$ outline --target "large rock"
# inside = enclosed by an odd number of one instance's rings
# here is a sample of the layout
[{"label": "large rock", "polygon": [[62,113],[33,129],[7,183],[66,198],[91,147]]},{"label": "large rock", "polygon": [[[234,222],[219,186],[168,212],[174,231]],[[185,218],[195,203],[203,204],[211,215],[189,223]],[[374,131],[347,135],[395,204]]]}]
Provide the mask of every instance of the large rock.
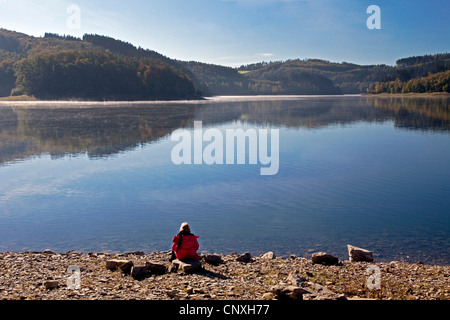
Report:
[{"label": "large rock", "polygon": [[161,275],[166,273],[167,272],[167,268],[165,265],[151,262],[146,262],[145,266],[148,274],[154,274]]},{"label": "large rock", "polygon": [[117,270],[118,269],[122,271],[124,273],[130,273],[133,266],[133,262],[130,260],[126,260],[110,259],[112,260],[107,260],[105,264],[106,269],[113,271]]},{"label": "large rock", "polygon": [[202,271],[202,265],[200,261],[194,261],[196,260],[190,261],[182,261],[175,259],[177,260],[173,260],[171,265],[169,268],[170,272],[171,272],[179,270],[183,271],[186,273],[193,273]]},{"label": "large rock", "polygon": [[364,261],[367,262],[373,262],[373,256],[371,251],[353,246],[351,245],[347,245],[348,249],[349,259],[352,262]]},{"label": "large rock", "polygon": [[214,254],[204,254],[206,255],[202,255],[202,259],[207,263],[214,265],[218,265],[221,263],[223,263],[222,257],[220,255]]},{"label": "large rock", "polygon": [[261,256],[261,259],[264,260],[272,260],[276,258],[275,254],[271,251],[270,251],[266,253]]},{"label": "large rock", "polygon": [[322,286],[318,284],[308,282],[310,283],[311,287],[297,286],[293,285],[283,286],[279,285],[271,287],[271,294],[279,300],[342,300],[346,300],[345,295],[343,294],[337,294]]},{"label": "large rock", "polygon": [[313,264],[333,265],[334,265],[338,264],[339,260],[338,258],[331,255],[327,253],[323,252],[318,252],[313,254],[311,260]]},{"label": "large rock", "polygon": [[45,282],[44,283],[44,287],[47,289],[54,289],[58,287],[59,286],[59,282],[56,280],[49,280]]},{"label": "large rock", "polygon": [[344,294],[338,294],[333,292],[327,288],[317,283],[308,282],[310,286],[308,289],[312,292],[311,293],[303,295],[303,300],[346,300],[346,298]]},{"label": "large rock", "polygon": [[136,280],[140,280],[144,279],[147,275],[147,270],[146,266],[133,266],[131,269],[130,275]]},{"label": "large rock", "polygon": [[238,261],[246,263],[251,262],[252,258],[251,254],[248,252],[245,253],[241,255],[236,258],[236,261]]},{"label": "large rock", "polygon": [[303,295],[306,294],[312,294],[315,292],[311,290],[310,289],[298,286],[291,285],[287,286],[283,286],[277,285],[271,288],[271,292],[277,299],[282,300],[288,299],[295,300],[303,300]]}]

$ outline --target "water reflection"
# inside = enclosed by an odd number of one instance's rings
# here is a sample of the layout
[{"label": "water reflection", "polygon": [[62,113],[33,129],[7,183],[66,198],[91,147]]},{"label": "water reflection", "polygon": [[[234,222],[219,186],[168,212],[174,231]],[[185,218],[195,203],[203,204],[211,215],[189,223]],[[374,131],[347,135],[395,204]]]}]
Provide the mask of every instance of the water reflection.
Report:
[{"label": "water reflection", "polygon": [[[255,254],[270,250],[282,255],[291,253],[299,255],[321,249],[345,259],[347,243],[373,249],[379,259],[406,259],[448,263],[449,234],[448,219],[450,172],[448,168],[449,121],[448,98],[444,97],[305,97],[217,99],[185,103],[163,103],[31,105],[22,104],[0,105],[0,250],[39,250],[49,248],[56,250],[103,251],[166,250],[173,227],[178,228],[180,221],[190,221],[200,235],[204,252],[227,252],[248,250]],[[194,120],[203,120],[204,127],[217,126],[220,130],[239,126],[280,128],[280,171],[275,177],[261,177],[256,166],[175,166],[170,160],[170,133],[181,127],[192,127]]]},{"label": "water reflection", "polygon": [[194,120],[202,120],[205,125],[213,125],[237,120],[260,125],[311,128],[362,121],[369,122],[392,121],[397,128],[405,129],[448,132],[450,125],[449,97],[434,97],[316,97],[297,99],[275,99],[240,101],[216,100],[197,103],[137,104],[86,106],[79,103],[62,107],[39,105],[34,106],[26,105],[0,106],[0,164],[22,159],[32,156],[46,153],[56,157],[72,154],[87,153],[91,158],[108,156],[134,148],[140,145],[159,140],[178,128],[192,125]]}]

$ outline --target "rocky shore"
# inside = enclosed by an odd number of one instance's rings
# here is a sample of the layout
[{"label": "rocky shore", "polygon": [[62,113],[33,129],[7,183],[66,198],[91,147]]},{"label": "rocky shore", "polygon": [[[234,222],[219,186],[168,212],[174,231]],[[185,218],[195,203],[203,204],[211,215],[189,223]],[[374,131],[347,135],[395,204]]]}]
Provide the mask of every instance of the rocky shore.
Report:
[{"label": "rocky shore", "polygon": [[[359,257],[350,255],[351,250],[349,246],[349,260],[342,261],[326,253],[318,253],[309,258],[291,256],[287,258],[276,257],[272,252],[254,257],[250,253],[225,255],[217,254],[202,255],[201,265],[169,262],[170,252],[157,252],[146,254],[142,252],[131,252],[122,254],[69,252],[57,253],[52,251],[15,253],[10,252],[0,253],[0,299],[7,300],[169,300],[173,299],[196,300],[326,300],[378,299],[385,300],[450,300],[450,266],[439,266],[398,262],[382,263],[370,262],[370,255],[363,251]],[[73,281],[74,277],[78,277],[79,282]]]}]

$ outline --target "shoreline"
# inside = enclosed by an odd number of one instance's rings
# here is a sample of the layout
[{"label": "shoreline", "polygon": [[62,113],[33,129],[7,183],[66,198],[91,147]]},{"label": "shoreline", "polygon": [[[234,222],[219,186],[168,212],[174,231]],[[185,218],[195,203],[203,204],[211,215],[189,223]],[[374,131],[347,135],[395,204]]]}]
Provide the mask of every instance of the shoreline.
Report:
[{"label": "shoreline", "polygon": [[380,93],[376,94],[370,93],[362,93],[361,96],[368,97],[450,97],[450,93],[444,92],[433,92],[425,93],[412,92],[408,93]]},{"label": "shoreline", "polygon": [[[148,253],[140,252],[131,252],[119,254],[105,253],[81,253],[74,251],[60,253],[47,250],[42,252],[0,253],[0,300],[293,300],[450,300],[450,266],[429,265],[394,261],[387,263],[340,260],[332,264],[325,263],[291,255],[286,258],[277,257],[271,252],[253,257],[251,253],[239,254],[202,254],[201,269],[190,272],[172,268],[169,251]],[[80,289],[70,289],[67,284],[69,266],[76,266],[80,268]],[[370,288],[368,268],[379,270],[380,288]],[[106,265],[113,260],[129,263],[129,268],[108,269]]]},{"label": "shoreline", "polygon": [[367,93],[343,94],[333,95],[250,95],[222,95],[204,96],[193,98],[142,100],[115,100],[75,99],[48,100],[35,98],[34,96],[18,96],[0,97],[0,104],[11,103],[17,103],[58,104],[69,104],[73,103],[82,104],[90,104],[94,105],[103,104],[150,104],[173,103],[204,103],[213,102],[218,99],[220,100],[237,101],[256,101],[260,99],[280,99],[305,98],[350,97],[434,97],[450,97],[450,93],[443,92],[421,93],[411,92],[413,93],[394,93],[381,93],[377,94]]},{"label": "shoreline", "polygon": [[29,96],[9,97],[0,97],[0,104],[33,104],[41,105],[50,104],[48,105],[62,104],[66,105],[71,104],[98,105],[108,105],[131,104],[137,105],[144,104],[167,104],[172,103],[191,104],[219,102],[225,101],[230,102],[258,101],[263,100],[281,100],[290,99],[309,98],[358,97],[363,94],[343,94],[341,95],[224,95],[202,96],[197,98],[187,99],[166,99],[144,100],[95,100],[71,99],[49,100],[44,100]]}]

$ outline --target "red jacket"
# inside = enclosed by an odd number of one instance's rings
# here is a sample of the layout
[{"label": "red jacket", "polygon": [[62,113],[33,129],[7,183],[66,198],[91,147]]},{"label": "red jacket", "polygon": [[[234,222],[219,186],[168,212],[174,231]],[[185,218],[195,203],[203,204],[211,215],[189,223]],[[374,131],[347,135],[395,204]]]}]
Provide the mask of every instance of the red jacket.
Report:
[{"label": "red jacket", "polygon": [[200,260],[200,258],[197,254],[197,250],[199,249],[199,245],[197,239],[200,237],[195,235],[189,234],[182,234],[181,244],[178,249],[180,234],[177,234],[173,239],[172,250],[175,254],[176,258],[179,260]]}]

